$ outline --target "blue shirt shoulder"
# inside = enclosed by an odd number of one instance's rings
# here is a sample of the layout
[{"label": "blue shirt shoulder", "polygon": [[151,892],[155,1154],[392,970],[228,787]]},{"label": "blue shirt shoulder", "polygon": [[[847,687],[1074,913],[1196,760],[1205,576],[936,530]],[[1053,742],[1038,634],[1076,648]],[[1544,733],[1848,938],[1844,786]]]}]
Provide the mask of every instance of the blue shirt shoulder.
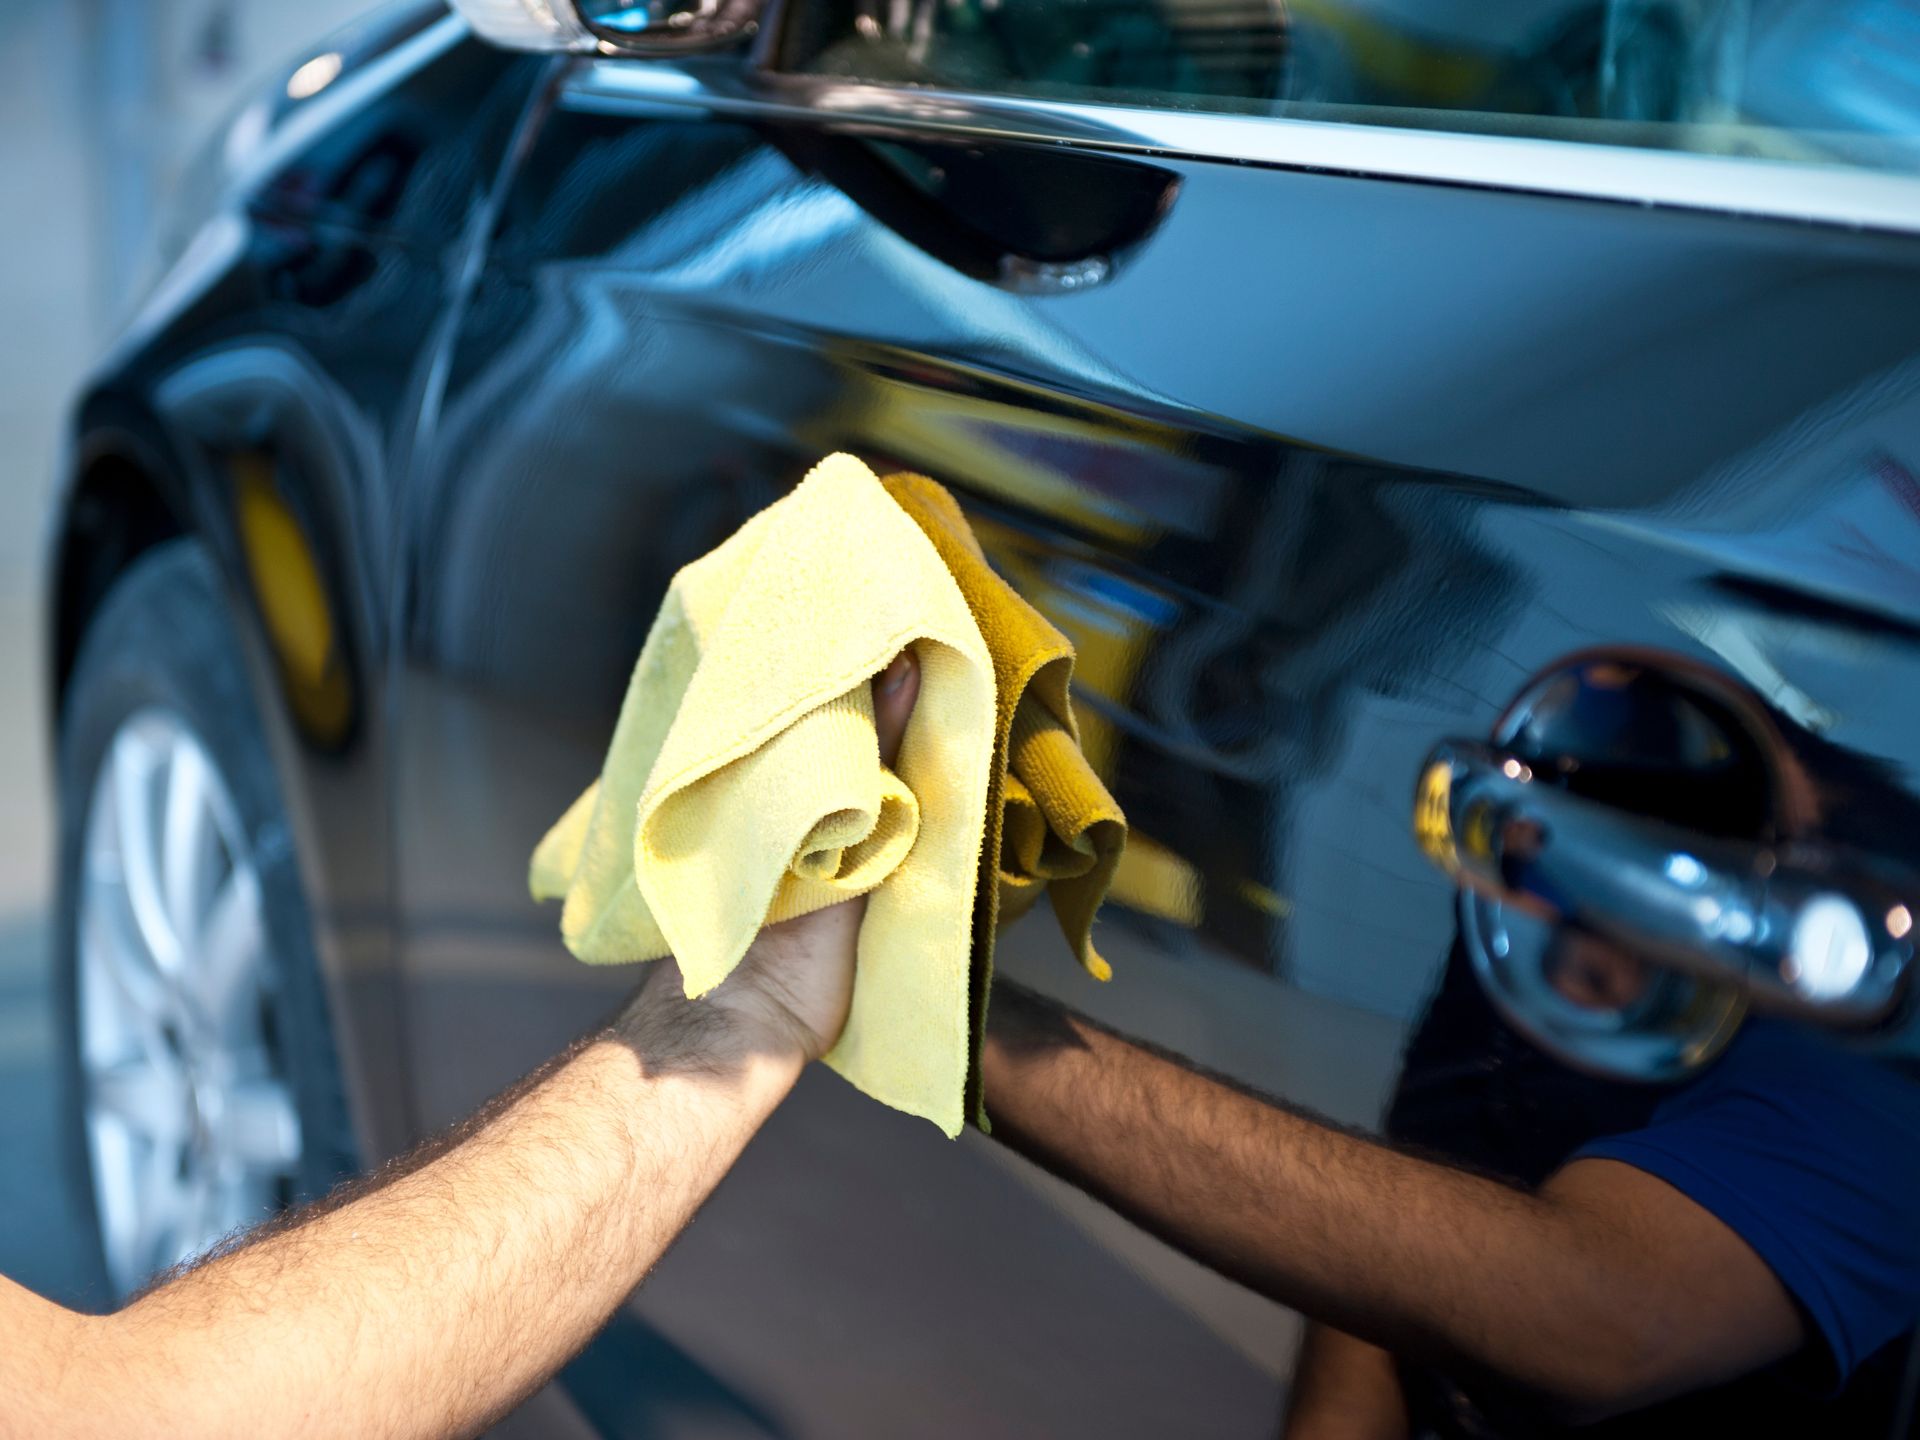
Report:
[{"label": "blue shirt shoulder", "polygon": [[1734,1230],[1772,1269],[1824,1340],[1837,1386],[1876,1350],[1920,1324],[1920,1080],[1846,1048],[1806,1026],[1771,1018],[1754,1018],[1711,1068],[1661,1102],[1644,1128],[1588,1143],[1575,1158],[1608,1158],[1631,1165],[1677,1188]]}]

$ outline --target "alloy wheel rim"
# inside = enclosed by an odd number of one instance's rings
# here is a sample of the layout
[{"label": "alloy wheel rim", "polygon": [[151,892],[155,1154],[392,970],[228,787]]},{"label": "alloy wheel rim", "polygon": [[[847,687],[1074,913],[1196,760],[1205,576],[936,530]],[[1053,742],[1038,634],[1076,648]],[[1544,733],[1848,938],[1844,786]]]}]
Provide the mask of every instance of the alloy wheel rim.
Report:
[{"label": "alloy wheel rim", "polygon": [[150,707],[131,716],[115,732],[95,781],[85,825],[78,916],[78,1031],[83,1110],[95,1205],[110,1281],[122,1297],[157,1271],[193,1258],[224,1237],[285,1205],[301,1152],[300,1122],[271,1007],[273,975],[258,868],[227,785],[209,752],[179,716]]}]

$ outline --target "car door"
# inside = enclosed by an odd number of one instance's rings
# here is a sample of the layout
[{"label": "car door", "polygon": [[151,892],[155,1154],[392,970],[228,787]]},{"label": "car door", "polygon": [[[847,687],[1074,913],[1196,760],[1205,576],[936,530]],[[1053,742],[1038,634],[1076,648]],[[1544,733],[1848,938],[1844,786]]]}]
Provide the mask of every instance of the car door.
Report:
[{"label": "car door", "polygon": [[[1915,116],[1861,101],[1887,78],[1822,70],[1830,27],[1789,6],[1674,5],[1479,9],[1438,3],[825,5],[796,0],[748,58],[578,61],[530,119],[417,445],[404,522],[396,718],[396,881],[417,1120],[445,1123],[602,1015],[637,977],[573,964],[524,885],[530,848],[596,770],[632,662],[669,578],[837,448],[935,476],[956,491],[995,565],[1075,641],[1088,752],[1130,815],[1133,838],[1101,931],[1117,977],[1096,987],[1037,921],[1003,935],[1000,964],[1020,980],[1217,1072],[1355,1127],[1380,1128],[1468,912],[1414,837],[1413,785],[1439,740],[1486,738],[1536,674],[1598,648],[1734,698],[1734,750],[1763,757],[1731,780],[1765,821],[1789,751],[1853,786],[1808,824],[1877,863],[1909,864],[1917,589],[1908,553],[1920,498],[1920,188],[1905,170]],[[578,1403],[608,1434],[1252,1435],[1277,1425],[1300,1320],[1191,1264],[972,1132],[953,1143],[818,1073],[809,1076],[645,1289],[568,1376]],[[1589,797],[1631,813],[1633,764]]]}]

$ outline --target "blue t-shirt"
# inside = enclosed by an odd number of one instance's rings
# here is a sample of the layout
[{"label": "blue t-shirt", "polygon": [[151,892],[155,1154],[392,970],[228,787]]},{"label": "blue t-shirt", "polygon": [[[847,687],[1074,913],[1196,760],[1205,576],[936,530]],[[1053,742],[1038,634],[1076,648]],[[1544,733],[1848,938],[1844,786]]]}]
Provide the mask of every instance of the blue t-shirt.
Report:
[{"label": "blue t-shirt", "polygon": [[1920,1324],[1920,1081],[1853,1053],[1806,1026],[1770,1018],[1749,1019],[1723,1056],[1704,1073],[1660,1102],[1645,1127],[1586,1143],[1575,1157],[1618,1160],[1665,1181],[1713,1214],[1753,1248],[1802,1307],[1829,1350],[1836,1388],[1872,1353]]}]

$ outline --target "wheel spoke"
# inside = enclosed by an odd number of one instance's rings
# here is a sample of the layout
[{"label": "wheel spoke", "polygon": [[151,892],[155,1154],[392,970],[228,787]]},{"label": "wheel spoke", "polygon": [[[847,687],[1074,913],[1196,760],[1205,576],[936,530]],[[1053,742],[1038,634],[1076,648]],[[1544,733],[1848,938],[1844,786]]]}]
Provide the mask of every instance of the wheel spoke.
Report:
[{"label": "wheel spoke", "polygon": [[142,1277],[174,1263],[178,1256],[179,1233],[190,1217],[190,1199],[181,1146],[173,1145],[153,1145],[144,1158],[139,1177],[138,1214],[130,1256],[137,1275]]},{"label": "wheel spoke", "polygon": [[290,1175],[301,1152],[300,1122],[291,1093],[285,1082],[274,1078],[238,1082],[227,1089],[216,1142],[220,1152],[251,1172]]},{"label": "wheel spoke", "polygon": [[118,876],[90,876],[83,895],[81,923],[81,961],[87,975],[98,977],[109,993],[89,990],[89,1008],[112,1004],[114,1019],[137,1030],[147,1043],[158,1043],[162,1026],[174,1016],[170,982],[155,965],[137,921],[126,888]]},{"label": "wheel spoke", "polygon": [[100,1112],[112,1117],[150,1141],[158,1143],[178,1142],[186,1131],[181,1081],[155,1066],[136,1062],[109,1066],[93,1071],[88,1078],[88,1102]]},{"label": "wheel spoke", "polygon": [[111,751],[111,786],[118,833],[120,867],[132,915],[149,952],[163,971],[172,969],[180,958],[180,943],[170,921],[159,859],[160,837],[153,795],[155,772],[161,761],[154,747],[130,726],[120,732]]},{"label": "wheel spoke", "polygon": [[180,1184],[172,1223],[164,1237],[159,1263],[163,1267],[177,1265],[195,1258],[207,1249],[219,1236],[217,1210],[217,1184],[214,1175],[203,1163],[192,1165]]},{"label": "wheel spoke", "polygon": [[203,1254],[238,1227],[232,1217],[231,1184],[217,1168],[209,1167],[202,1173],[196,1199],[192,1233],[184,1236],[181,1251],[182,1259]]},{"label": "wheel spoke", "polygon": [[200,926],[200,937],[190,978],[206,1032],[217,1040],[244,1042],[259,1020],[251,1002],[257,998],[264,950],[263,922],[258,880],[252,869],[236,869],[227,876]]},{"label": "wheel spoke", "polygon": [[164,824],[159,866],[167,917],[185,959],[192,959],[215,880],[217,837],[208,763],[199,745],[189,742],[171,745],[165,776]]},{"label": "wheel spoke", "polygon": [[121,1292],[129,1291],[141,1278],[139,1258],[134,1252],[140,1203],[141,1162],[139,1152],[142,1143],[116,1121],[105,1121],[97,1114],[89,1114],[88,1126],[96,1209],[105,1256],[112,1279]]}]

